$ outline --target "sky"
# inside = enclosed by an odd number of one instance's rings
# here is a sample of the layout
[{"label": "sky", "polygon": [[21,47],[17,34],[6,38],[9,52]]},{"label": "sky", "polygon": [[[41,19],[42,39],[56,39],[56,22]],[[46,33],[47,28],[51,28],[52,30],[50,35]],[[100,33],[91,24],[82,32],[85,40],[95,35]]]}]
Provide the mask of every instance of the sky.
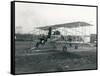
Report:
[{"label": "sky", "polygon": [[[38,27],[47,26],[58,24],[61,24],[66,23],[75,22],[79,21],[86,22],[93,25],[92,27],[88,27],[86,30],[86,28],[82,30],[80,29],[82,28],[77,29],[81,31],[85,31],[89,29],[91,30],[87,31],[87,34],[89,34],[89,32],[92,33],[96,33],[96,7],[89,7],[77,6],[61,5],[44,4],[30,3],[22,3],[16,2],[15,5],[15,27],[19,28],[20,27],[22,28],[14,30],[17,31],[19,30],[21,33],[28,33],[32,32],[33,34],[40,33],[41,31],[37,29],[34,28]],[[74,32],[72,28],[71,30],[67,28],[66,29],[64,28],[60,28],[59,29],[62,33],[65,30],[69,30],[69,31],[74,33],[75,34],[76,34],[75,31]]]}]

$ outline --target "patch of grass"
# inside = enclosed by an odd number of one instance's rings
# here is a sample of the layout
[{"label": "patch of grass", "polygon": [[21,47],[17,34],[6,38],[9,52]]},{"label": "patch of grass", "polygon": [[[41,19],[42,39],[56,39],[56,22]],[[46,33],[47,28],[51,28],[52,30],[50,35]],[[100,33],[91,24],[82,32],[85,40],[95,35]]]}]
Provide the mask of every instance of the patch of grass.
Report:
[{"label": "patch of grass", "polygon": [[[36,54],[36,55],[32,54],[34,55],[22,55],[17,56],[16,54],[15,61],[15,65],[16,63],[15,70],[16,68],[16,73],[28,73],[41,72],[45,72],[58,71],[62,71],[75,70],[90,69],[95,69],[96,67],[96,62],[97,58],[96,51],[89,51],[73,52],[61,52],[53,50],[49,50],[49,52],[48,50],[46,55],[46,51],[43,51],[42,54],[37,54],[39,52],[35,52]],[[18,51],[22,50],[22,54],[23,54],[23,47],[24,49],[24,50],[29,48],[31,46],[27,45],[31,43],[30,42],[26,43],[26,41],[24,45],[21,45],[24,43],[15,43],[18,45],[15,47],[20,48],[15,50]],[[52,52],[54,53],[51,53]]]}]

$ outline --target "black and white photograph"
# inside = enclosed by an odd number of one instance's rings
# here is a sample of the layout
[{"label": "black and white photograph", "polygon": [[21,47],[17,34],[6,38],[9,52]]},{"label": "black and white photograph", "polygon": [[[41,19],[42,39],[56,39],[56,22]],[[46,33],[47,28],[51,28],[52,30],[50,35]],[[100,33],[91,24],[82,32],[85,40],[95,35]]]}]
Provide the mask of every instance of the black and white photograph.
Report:
[{"label": "black and white photograph", "polygon": [[14,45],[13,45],[15,50],[11,50],[16,54],[14,54],[15,74],[19,74],[40,73],[61,72],[75,71],[86,70],[96,70],[97,68],[97,40],[97,7],[95,6],[75,5],[67,4],[53,3],[29,2],[25,2],[15,1],[14,4],[15,21],[14,20],[15,24],[13,26],[15,30],[14,35]]}]

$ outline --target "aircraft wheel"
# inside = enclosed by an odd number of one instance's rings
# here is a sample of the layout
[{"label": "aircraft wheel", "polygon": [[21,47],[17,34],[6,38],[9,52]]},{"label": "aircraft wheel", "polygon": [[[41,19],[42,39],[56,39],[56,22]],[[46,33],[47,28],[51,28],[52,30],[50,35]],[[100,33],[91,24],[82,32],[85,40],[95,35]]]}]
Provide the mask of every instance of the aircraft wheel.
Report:
[{"label": "aircraft wheel", "polygon": [[63,52],[67,52],[67,47],[65,46],[63,46]]}]

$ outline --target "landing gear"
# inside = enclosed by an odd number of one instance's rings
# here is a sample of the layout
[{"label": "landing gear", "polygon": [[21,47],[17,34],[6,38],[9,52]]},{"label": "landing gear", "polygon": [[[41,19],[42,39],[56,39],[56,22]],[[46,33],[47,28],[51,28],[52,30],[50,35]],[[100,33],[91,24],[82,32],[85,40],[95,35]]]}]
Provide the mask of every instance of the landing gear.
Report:
[{"label": "landing gear", "polygon": [[78,49],[78,45],[75,45],[75,49]]},{"label": "landing gear", "polygon": [[67,52],[67,47],[65,46],[63,46],[63,52]]}]

